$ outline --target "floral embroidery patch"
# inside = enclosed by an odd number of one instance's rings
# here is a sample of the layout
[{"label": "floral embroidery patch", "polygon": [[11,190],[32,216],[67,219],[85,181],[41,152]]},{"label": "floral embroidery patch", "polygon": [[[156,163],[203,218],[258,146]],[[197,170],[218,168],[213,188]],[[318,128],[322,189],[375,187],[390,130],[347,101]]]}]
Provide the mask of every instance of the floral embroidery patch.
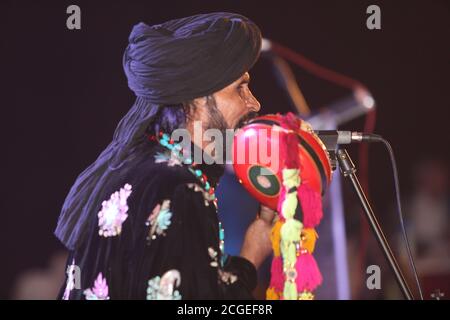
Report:
[{"label": "floral embroidery patch", "polygon": [[153,278],[148,281],[147,296],[147,300],[181,300],[181,296],[178,290],[174,289],[179,286],[181,282],[181,276],[178,270],[173,269],[168,271],[161,277],[157,276]]},{"label": "floral embroidery patch", "polygon": [[107,283],[101,272],[100,271],[97,278],[94,283],[93,287],[84,291],[84,294],[86,298],[86,300],[109,300],[110,298],[108,295],[109,291]]},{"label": "floral embroidery patch", "polygon": [[102,208],[98,214],[99,222],[98,220],[99,232],[99,236],[109,237],[119,235],[121,232],[123,223],[128,217],[127,211],[128,211],[127,199],[130,195],[132,191],[132,186],[129,184],[125,184],[124,187],[117,191],[112,194],[109,200],[103,201]]},{"label": "floral embroidery patch", "polygon": [[148,219],[146,224],[151,226],[149,233],[148,240],[156,239],[156,235],[165,235],[165,231],[167,230],[171,223],[172,213],[170,210],[170,200],[165,199],[161,204],[156,205]]}]

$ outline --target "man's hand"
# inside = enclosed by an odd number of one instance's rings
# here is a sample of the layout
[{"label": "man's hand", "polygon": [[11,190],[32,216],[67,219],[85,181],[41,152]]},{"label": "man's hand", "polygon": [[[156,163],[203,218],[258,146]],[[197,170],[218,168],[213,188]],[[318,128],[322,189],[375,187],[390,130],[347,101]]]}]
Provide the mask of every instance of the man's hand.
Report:
[{"label": "man's hand", "polygon": [[272,250],[272,247],[270,239],[270,234],[273,222],[276,215],[276,211],[262,205],[257,218],[249,227],[246,233],[240,255],[254,264],[257,269],[270,254]]}]

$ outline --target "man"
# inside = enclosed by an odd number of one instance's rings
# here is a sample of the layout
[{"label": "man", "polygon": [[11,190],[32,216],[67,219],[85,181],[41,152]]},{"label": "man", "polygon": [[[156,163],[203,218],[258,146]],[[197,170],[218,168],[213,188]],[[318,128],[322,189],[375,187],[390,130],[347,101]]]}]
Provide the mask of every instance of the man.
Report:
[{"label": "man", "polygon": [[[248,229],[240,257],[230,257],[223,252],[224,232],[218,219],[214,190],[223,171],[223,165],[210,161],[196,163],[171,138],[173,130],[183,128],[193,135],[195,121],[201,121],[202,129],[217,129],[221,131],[238,127],[242,121],[260,109],[260,105],[248,88],[249,70],[258,59],[261,45],[261,35],[257,26],[245,17],[230,13],[210,13],[170,21],[150,27],[142,22],[133,28],[123,60],[129,86],[137,96],[135,104],[118,125],[113,140],[94,163],[80,175],[66,198],[55,234],[70,251],[67,281],[61,291],[62,299],[248,299],[256,285],[256,270],[271,251],[269,236],[274,212],[264,207]],[[190,146],[190,155],[205,148],[204,142]],[[202,159],[214,160],[209,152],[203,152]]]}]

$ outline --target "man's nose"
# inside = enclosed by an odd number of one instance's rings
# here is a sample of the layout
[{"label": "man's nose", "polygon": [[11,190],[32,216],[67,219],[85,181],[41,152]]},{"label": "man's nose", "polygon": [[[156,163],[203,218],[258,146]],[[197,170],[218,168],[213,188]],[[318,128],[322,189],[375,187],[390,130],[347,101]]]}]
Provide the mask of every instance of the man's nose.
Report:
[{"label": "man's nose", "polygon": [[259,102],[249,90],[246,101],[246,104],[248,109],[253,112],[259,112],[261,106]]}]

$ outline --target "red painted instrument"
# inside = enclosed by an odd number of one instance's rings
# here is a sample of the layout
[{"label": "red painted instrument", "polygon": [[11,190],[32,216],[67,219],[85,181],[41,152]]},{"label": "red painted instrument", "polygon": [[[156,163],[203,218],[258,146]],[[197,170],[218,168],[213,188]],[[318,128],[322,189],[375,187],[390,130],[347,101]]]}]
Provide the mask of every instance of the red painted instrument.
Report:
[{"label": "red painted instrument", "polygon": [[[255,118],[250,121],[235,134],[233,148],[233,167],[240,182],[259,202],[273,210],[277,210],[278,199],[281,188],[283,159],[280,159],[279,136],[284,129],[280,126],[280,115],[271,114]],[[324,145],[314,132],[307,126],[303,126],[297,132],[299,147],[299,155],[301,163],[301,181],[319,193],[324,194],[331,180],[331,167],[328,154]]]}]

